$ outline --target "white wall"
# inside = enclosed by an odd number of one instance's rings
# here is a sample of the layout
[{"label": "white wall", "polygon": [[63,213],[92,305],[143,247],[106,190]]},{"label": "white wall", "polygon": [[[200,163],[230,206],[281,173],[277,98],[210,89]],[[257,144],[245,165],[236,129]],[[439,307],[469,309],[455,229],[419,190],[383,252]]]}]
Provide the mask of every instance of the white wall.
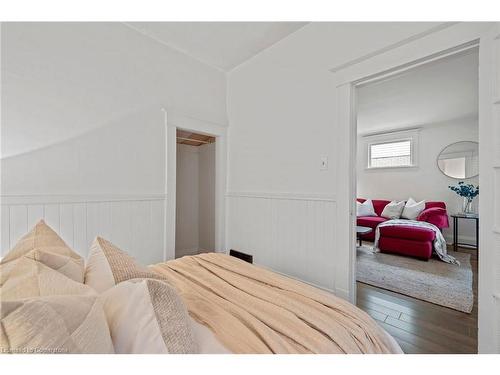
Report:
[{"label": "white wall", "polygon": [[91,129],[104,126],[115,119],[122,119],[125,115],[154,107],[158,108],[166,106],[194,117],[218,123],[226,123],[225,92],[225,78],[223,73],[145,36],[120,23],[3,23],[1,36],[2,46],[2,135],[2,157],[10,156],[26,152],[74,137],[87,132]]},{"label": "white wall", "polygon": [[[338,253],[346,250],[335,247],[335,194],[338,181],[336,176],[337,164],[347,160],[338,160],[330,151],[335,150],[338,143],[347,141],[336,137],[336,91],[329,70],[428,30],[437,25],[426,23],[314,23],[308,25],[231,71],[227,78],[229,131],[228,186],[230,198],[228,202],[228,246],[255,254],[257,262],[332,290],[343,296],[348,294],[347,271],[344,264],[337,264]],[[329,170],[320,170],[321,157],[329,157]],[[308,217],[316,217],[313,227],[308,228]]]},{"label": "white wall", "polygon": [[200,250],[211,251],[215,251],[215,205],[216,153],[216,143],[199,146],[199,151],[199,246]]},{"label": "white wall", "polygon": [[[477,117],[467,117],[461,119],[435,124],[426,124],[421,127],[418,138],[418,168],[404,168],[371,170],[367,170],[367,140],[362,135],[358,136],[357,149],[357,195],[362,198],[397,200],[405,200],[412,196],[415,200],[442,201],[446,203],[449,214],[459,212],[462,204],[462,199],[449,189],[448,185],[456,185],[458,181],[443,175],[437,165],[437,157],[446,145],[461,141],[478,141],[478,122]],[[459,231],[462,242],[475,243],[475,222],[461,219]],[[447,241],[452,242],[452,222],[450,217],[450,228],[443,231]],[[466,180],[469,183],[478,184],[478,177]],[[475,209],[479,205],[477,197],[474,202]]]},{"label": "white wall", "polygon": [[175,253],[176,257],[181,257],[187,255],[192,255],[198,253],[199,249],[199,193],[200,189],[199,178],[199,152],[198,147],[179,144],[177,146],[177,167],[176,210],[176,249]]},{"label": "white wall", "polygon": [[[1,23],[1,161],[2,235],[2,253],[26,226],[25,218],[38,212],[43,217],[43,211],[36,209],[18,214],[17,208],[10,212],[7,196],[23,195],[27,204],[37,197],[36,204],[79,202],[85,205],[90,201],[102,202],[104,212],[108,212],[108,203],[121,195],[120,209],[109,211],[110,215],[128,214],[147,218],[164,216],[156,211],[156,205],[163,210],[165,194],[165,124],[161,108],[166,108],[170,114],[175,113],[175,121],[199,121],[226,125],[226,79],[223,73],[139,33],[120,23]],[[109,233],[112,241],[128,246],[149,233],[141,230],[134,241],[125,240],[128,223],[116,224],[112,232],[105,224],[87,212],[84,223],[91,228],[86,235],[90,238],[96,233]],[[161,261],[164,248],[163,238],[159,238],[150,252],[154,257],[142,256],[143,249],[133,247],[132,252],[148,262]],[[154,216],[147,214],[140,204],[130,203],[146,199],[154,194]]]},{"label": "white wall", "polygon": [[[147,111],[131,114],[73,138],[25,153],[1,159],[2,173],[2,182],[1,191],[3,195],[106,194],[163,194],[165,178],[165,128],[162,111],[154,108]],[[7,121],[1,125],[8,127],[15,126]]]},{"label": "white wall", "polygon": [[[251,191],[331,194],[335,192],[335,161],[329,153],[337,141],[335,134],[336,110],[335,89],[329,69],[428,29],[436,24],[422,23],[314,23],[306,26],[235,69],[228,74],[228,117],[230,125],[229,158],[229,191]],[[328,171],[319,171],[320,156],[328,156],[332,159]]]},{"label": "white wall", "polygon": [[164,193],[164,122],[160,108],[166,107],[189,116],[222,124],[226,123],[225,75],[192,58],[140,34],[120,23],[3,23],[1,36],[2,100],[1,122],[2,162],[2,194],[107,193]]},{"label": "white wall", "polygon": [[176,257],[195,254],[201,251],[214,251],[215,247],[215,143],[199,146],[199,147],[177,144],[177,177],[176,200]]}]

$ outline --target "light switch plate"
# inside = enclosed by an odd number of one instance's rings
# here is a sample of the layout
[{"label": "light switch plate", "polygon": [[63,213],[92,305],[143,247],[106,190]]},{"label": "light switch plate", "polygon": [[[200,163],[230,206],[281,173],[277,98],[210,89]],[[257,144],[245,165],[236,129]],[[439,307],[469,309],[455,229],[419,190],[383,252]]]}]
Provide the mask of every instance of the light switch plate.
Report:
[{"label": "light switch plate", "polygon": [[320,160],[320,170],[328,170],[328,157],[322,157]]}]

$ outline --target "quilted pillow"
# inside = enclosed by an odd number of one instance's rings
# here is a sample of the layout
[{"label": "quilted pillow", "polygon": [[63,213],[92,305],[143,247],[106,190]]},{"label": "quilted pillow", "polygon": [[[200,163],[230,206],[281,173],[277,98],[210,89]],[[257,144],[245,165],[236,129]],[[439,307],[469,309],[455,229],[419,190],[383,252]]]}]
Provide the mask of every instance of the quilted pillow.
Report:
[{"label": "quilted pillow", "polygon": [[96,237],[91,247],[85,271],[85,283],[100,293],[112,287],[120,282],[136,278],[142,278],[163,279],[162,277],[152,272],[140,264],[132,257],[108,241],[100,237]]},{"label": "quilted pillow", "polygon": [[[75,252],[41,219],[33,229],[20,239],[16,244],[5,256],[0,263],[2,274],[7,272],[14,267],[12,263],[24,256],[28,256],[36,260],[78,282],[83,283],[84,271],[84,259]],[[8,276],[3,274],[2,279]],[[10,263],[10,266],[5,266]]]},{"label": "quilted pillow", "polygon": [[197,353],[198,349],[189,315],[180,297],[170,285],[163,281],[151,279],[133,279],[116,285],[102,294],[104,310],[107,317],[113,343],[116,353],[150,354],[181,353]]},{"label": "quilted pillow", "polygon": [[1,321],[0,340],[0,352],[7,353],[114,353],[113,347],[106,319],[100,299],[96,296],[54,296],[1,302],[0,317]]},{"label": "quilted pillow", "polygon": [[380,216],[388,219],[399,219],[401,216],[403,209],[405,205],[405,201],[398,202],[396,201],[392,201],[386,205],[383,210]]},{"label": "quilted pillow", "polygon": [[6,265],[10,267],[7,277],[2,276],[2,284],[0,289],[1,297],[3,301],[43,296],[60,295],[95,295],[96,293],[92,288],[69,278],[44,264],[27,256],[25,256],[11,263]]}]

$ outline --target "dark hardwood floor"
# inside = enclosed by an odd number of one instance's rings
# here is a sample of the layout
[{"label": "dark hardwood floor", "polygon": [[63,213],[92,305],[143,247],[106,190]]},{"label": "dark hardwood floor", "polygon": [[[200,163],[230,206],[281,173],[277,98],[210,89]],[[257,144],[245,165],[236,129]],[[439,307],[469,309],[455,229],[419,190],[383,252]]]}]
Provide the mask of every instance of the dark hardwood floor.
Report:
[{"label": "dark hardwood floor", "polygon": [[405,353],[414,354],[454,354],[477,353],[477,263],[475,250],[459,248],[459,252],[466,252],[471,254],[471,265],[474,277],[473,285],[474,297],[474,306],[471,314],[464,313],[407,296],[358,282],[357,287],[357,306],[369,314],[389,333],[396,339]]}]

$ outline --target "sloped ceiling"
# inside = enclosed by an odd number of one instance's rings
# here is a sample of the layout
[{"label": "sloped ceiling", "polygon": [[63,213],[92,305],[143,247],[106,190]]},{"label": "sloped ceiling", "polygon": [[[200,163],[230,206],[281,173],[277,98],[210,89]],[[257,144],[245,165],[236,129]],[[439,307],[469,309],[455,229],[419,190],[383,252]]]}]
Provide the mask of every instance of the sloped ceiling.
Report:
[{"label": "sloped ceiling", "polygon": [[132,22],[125,25],[170,47],[181,51],[211,66],[223,71],[228,71],[307,24],[303,22]]}]

